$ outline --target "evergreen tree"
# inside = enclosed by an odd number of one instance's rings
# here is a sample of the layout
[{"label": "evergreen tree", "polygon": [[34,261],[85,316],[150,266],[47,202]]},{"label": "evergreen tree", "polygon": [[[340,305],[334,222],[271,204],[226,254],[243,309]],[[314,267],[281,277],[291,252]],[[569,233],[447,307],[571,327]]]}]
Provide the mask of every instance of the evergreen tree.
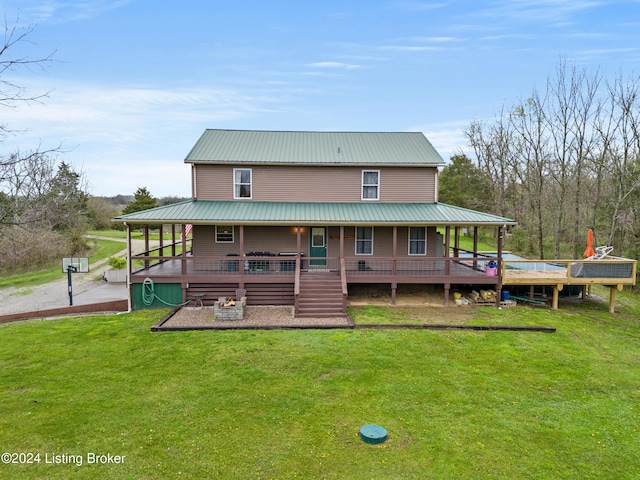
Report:
[{"label": "evergreen tree", "polygon": [[480,171],[465,154],[451,156],[451,164],[444,167],[439,177],[439,192],[438,197],[441,202],[457,206],[476,210],[487,211],[491,209],[491,184],[484,174]]},{"label": "evergreen tree", "polygon": [[151,209],[157,207],[157,199],[152,196],[146,187],[141,187],[137,189],[134,195],[134,199],[127,205],[123,208],[122,214],[128,214],[145,210]]}]

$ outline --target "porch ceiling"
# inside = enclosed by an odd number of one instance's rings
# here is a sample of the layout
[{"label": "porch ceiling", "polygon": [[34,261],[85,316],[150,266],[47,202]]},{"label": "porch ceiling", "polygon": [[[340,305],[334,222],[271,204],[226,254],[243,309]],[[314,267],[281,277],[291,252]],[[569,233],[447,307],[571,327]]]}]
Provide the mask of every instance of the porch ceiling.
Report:
[{"label": "porch ceiling", "polygon": [[424,225],[490,226],[515,225],[514,221],[510,219],[440,203],[392,203],[370,202],[349,203],[327,202],[320,203],[298,202],[224,201],[192,200],[116,217],[113,221],[122,221],[132,224],[159,224],[164,223],[189,224],[298,225]]}]

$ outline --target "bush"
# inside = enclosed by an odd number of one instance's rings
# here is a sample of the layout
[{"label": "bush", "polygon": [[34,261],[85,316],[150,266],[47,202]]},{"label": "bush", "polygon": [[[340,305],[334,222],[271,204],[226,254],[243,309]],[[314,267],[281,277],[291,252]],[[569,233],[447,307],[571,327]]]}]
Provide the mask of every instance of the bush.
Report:
[{"label": "bush", "polygon": [[126,263],[127,265],[126,259],[121,257],[110,257],[108,261],[108,265],[112,267],[114,269],[122,269],[126,268]]}]

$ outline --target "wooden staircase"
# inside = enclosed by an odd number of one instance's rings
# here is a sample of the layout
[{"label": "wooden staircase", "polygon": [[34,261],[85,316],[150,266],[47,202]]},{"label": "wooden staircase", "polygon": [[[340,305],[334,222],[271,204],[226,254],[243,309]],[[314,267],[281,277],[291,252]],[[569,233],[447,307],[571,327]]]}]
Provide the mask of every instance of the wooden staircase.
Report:
[{"label": "wooden staircase", "polygon": [[296,303],[295,317],[306,318],[346,317],[346,300],[343,295],[341,278],[339,272],[302,272],[300,276],[300,291]]}]

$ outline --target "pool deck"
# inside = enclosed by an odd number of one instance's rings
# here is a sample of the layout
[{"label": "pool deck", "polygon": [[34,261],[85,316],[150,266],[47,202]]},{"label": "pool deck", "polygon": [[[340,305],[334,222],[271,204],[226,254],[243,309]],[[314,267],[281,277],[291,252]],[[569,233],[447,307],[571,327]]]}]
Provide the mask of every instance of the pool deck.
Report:
[{"label": "pool deck", "polygon": [[615,290],[622,290],[625,285],[636,285],[636,260],[614,257],[609,257],[604,259],[592,260],[551,260],[546,262],[539,260],[504,260],[502,267],[502,286],[512,285],[527,286],[553,286],[553,301],[552,308],[557,309],[559,292],[563,290],[565,285],[576,285],[585,288],[590,285],[604,285],[610,288],[609,312],[613,313],[615,306]]}]

